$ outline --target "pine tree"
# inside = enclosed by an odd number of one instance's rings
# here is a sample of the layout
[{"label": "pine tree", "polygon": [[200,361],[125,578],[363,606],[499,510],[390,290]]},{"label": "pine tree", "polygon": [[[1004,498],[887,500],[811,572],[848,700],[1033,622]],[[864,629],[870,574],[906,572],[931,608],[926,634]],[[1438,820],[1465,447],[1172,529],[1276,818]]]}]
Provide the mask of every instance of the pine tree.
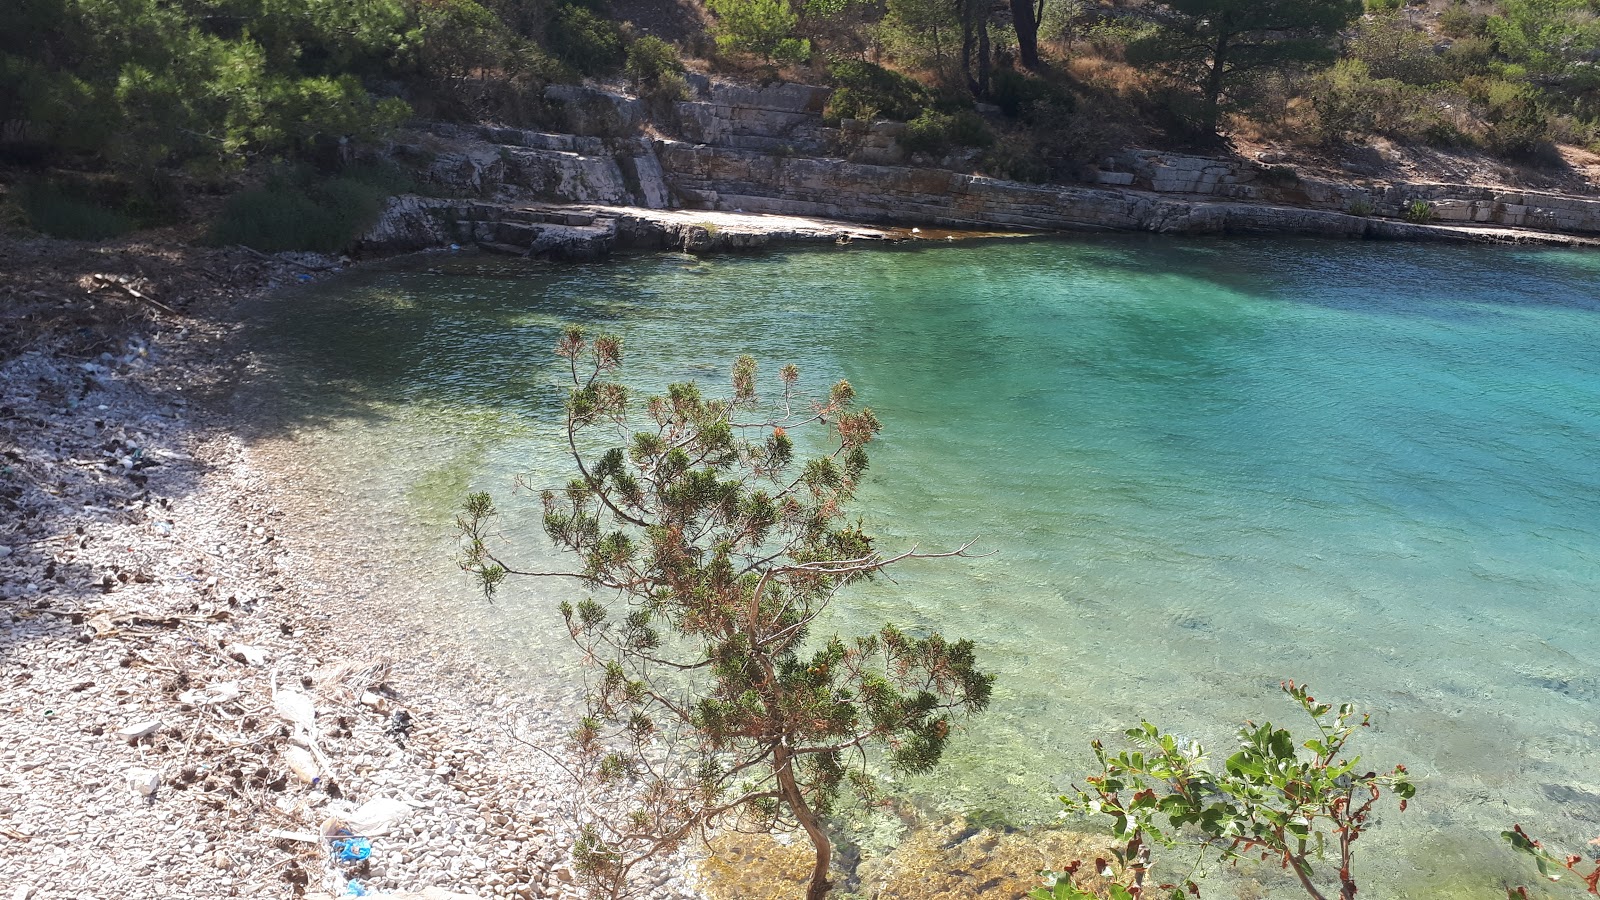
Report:
[{"label": "pine tree", "polygon": [[[855,638],[813,636],[813,627],[842,590],[907,559],[965,555],[967,545],[946,553],[884,553],[846,510],[868,466],[867,447],[881,428],[871,409],[856,408],[850,383],[840,380],[824,398],[802,403],[795,367],[781,369],[779,400],[769,408],[758,399],[755,360],[742,356],[733,367],[731,397],[709,399],[691,382],[640,402],[616,379],[623,355],[618,337],[590,338],[570,328],[557,346],[573,381],[566,405],[567,442],[578,476],[563,489],[542,494],[545,532],[579,563],[569,572],[522,572],[496,558],[485,530],[496,511],[487,495],[474,495],[460,521],[465,567],[491,595],[510,575],[576,578],[593,596],[560,606],[570,635],[598,671],[589,714],[575,734],[580,754],[603,780],[632,783],[637,806],[619,821],[586,822],[575,856],[590,883],[617,894],[633,865],[702,827],[726,820],[764,828],[798,825],[816,849],[807,898],[825,897],[832,850],[822,822],[846,786],[871,796],[870,758],[905,772],[925,772],[941,759],[956,713],[981,711],[989,701],[992,677],[979,670],[971,642],[909,634],[893,626]],[[680,740],[689,745],[676,766],[662,764],[661,746]],[[802,437],[823,450],[803,460]]]},{"label": "pine tree", "polygon": [[1333,59],[1332,37],[1362,12],[1362,0],[1168,0],[1166,6],[1175,14],[1175,24],[1129,47],[1129,62],[1162,66],[1180,80],[1199,86],[1200,104],[1196,125],[1212,136],[1216,133],[1225,97],[1246,80],[1265,70]]}]

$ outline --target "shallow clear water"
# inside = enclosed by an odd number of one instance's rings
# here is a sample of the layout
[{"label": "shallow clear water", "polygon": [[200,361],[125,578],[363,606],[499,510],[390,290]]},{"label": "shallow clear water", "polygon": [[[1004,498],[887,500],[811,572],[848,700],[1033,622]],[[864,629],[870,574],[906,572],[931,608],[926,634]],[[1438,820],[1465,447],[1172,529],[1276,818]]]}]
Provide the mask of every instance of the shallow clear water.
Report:
[{"label": "shallow clear water", "polygon": [[850,596],[828,626],[847,633],[891,621],[973,638],[999,678],[994,708],[965,730],[941,773],[903,786],[927,805],[1039,821],[1054,813],[1053,795],[1087,770],[1087,742],[1145,718],[1223,749],[1241,719],[1293,721],[1279,680],[1308,680],[1323,698],[1357,701],[1377,719],[1363,746],[1375,767],[1404,761],[1423,781],[1414,810],[1372,833],[1373,896],[1500,895],[1500,878],[1526,878],[1499,850],[1498,830],[1521,821],[1570,846],[1600,833],[1600,256],[1589,254],[1294,241],[1182,241],[1121,237],[895,250],[798,252],[754,258],[643,257],[578,268],[437,257],[288,294],[270,303],[263,320],[293,385],[278,409],[316,468],[343,488],[361,519],[395,524],[419,562],[404,601],[436,628],[473,639],[485,654],[539,677],[571,670],[553,606],[564,586],[517,584],[489,607],[448,564],[449,519],[469,488],[501,496],[508,539],[539,556],[533,498],[510,496],[513,473],[559,484],[567,472],[553,442],[558,396],[549,349],[563,321],[598,323],[625,336],[631,381],[654,386],[689,377],[721,383],[734,356],[750,351],[772,371],[792,360],[819,386],[846,376],[886,425],[861,507],[886,546],[948,547],[975,536],[987,558],[917,563]]}]

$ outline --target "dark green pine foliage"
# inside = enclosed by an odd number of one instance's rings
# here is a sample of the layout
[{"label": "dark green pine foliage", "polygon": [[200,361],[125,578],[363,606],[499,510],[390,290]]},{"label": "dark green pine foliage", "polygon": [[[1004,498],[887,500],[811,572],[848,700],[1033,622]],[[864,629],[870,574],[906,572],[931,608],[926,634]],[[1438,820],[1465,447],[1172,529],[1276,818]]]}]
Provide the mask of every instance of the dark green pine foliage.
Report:
[{"label": "dark green pine foliage", "polygon": [[[743,356],[734,364],[731,397],[707,398],[694,383],[673,384],[665,395],[638,400],[614,378],[621,364],[621,341],[569,328],[556,350],[568,363],[573,387],[566,405],[567,439],[579,475],[563,490],[543,493],[545,531],[578,561],[572,572],[522,573],[496,558],[485,533],[495,509],[486,494],[471,497],[461,523],[466,567],[491,594],[511,574],[575,577],[593,591],[589,598],[560,607],[572,637],[597,670],[589,716],[576,732],[577,745],[599,780],[630,784],[637,804],[629,815],[587,822],[578,845],[578,863],[593,887],[619,895],[633,865],[706,825],[723,821],[762,828],[799,825],[817,850],[807,897],[820,898],[827,893],[831,845],[821,822],[846,787],[871,796],[870,760],[877,757],[901,772],[924,772],[940,760],[956,714],[980,711],[988,704],[993,677],[979,670],[971,642],[909,634],[892,626],[854,638],[813,635],[813,623],[844,588],[910,558],[964,554],[882,553],[847,509],[868,466],[867,448],[881,428],[870,409],[856,408],[852,386],[841,380],[825,397],[805,401],[796,394],[797,369],[782,369],[777,402],[765,405],[757,395],[755,360]],[[651,762],[664,744],[689,744],[676,768]],[[815,455],[801,453],[796,437],[803,434]]]},{"label": "dark green pine foliage", "polygon": [[1129,62],[1163,67],[1180,82],[1197,86],[1199,107],[1192,113],[1195,126],[1214,137],[1225,102],[1262,72],[1334,60],[1333,37],[1363,12],[1362,0],[1166,0],[1174,19],[1168,26],[1128,47]]}]

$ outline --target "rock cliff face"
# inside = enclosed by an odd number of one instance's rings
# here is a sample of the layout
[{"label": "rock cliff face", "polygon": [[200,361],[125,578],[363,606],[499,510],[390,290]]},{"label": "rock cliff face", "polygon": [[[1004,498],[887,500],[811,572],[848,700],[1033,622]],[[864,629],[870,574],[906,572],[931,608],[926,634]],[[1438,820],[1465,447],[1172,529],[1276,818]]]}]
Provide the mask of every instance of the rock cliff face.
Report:
[{"label": "rock cliff face", "polygon": [[[694,97],[673,104],[664,121],[652,123],[644,102],[591,87],[553,85],[546,95],[572,133],[552,133],[486,126],[431,125],[394,149],[396,156],[419,167],[434,189],[477,202],[398,198],[359,246],[391,252],[466,240],[541,255],[584,259],[626,243],[639,227],[645,243],[708,249],[738,249],[733,239],[685,239],[667,219],[589,214],[588,224],[554,221],[546,208],[530,213],[517,205],[534,202],[663,210],[671,208],[981,230],[1115,229],[1189,234],[1260,233],[1417,240],[1585,242],[1510,229],[1600,235],[1600,199],[1458,185],[1397,183],[1347,184],[1300,177],[1291,170],[1242,160],[1131,150],[1103,162],[1093,185],[1034,185],[965,174],[943,165],[906,166],[900,123],[824,122],[827,89],[795,84],[743,87],[691,76]],[[1437,225],[1401,221],[1410,204],[1426,202]],[[655,139],[641,134],[646,123],[672,131],[681,139]]]},{"label": "rock cliff face", "polygon": [[1600,199],[1541,192],[1456,184],[1404,182],[1353,184],[1296,176],[1291,170],[1229,158],[1197,157],[1131,149],[1110,160],[1097,177],[1099,183],[1155,192],[1275,203],[1344,212],[1361,208],[1371,215],[1401,217],[1410,203],[1420,200],[1430,204],[1433,219],[1443,223],[1474,224],[1600,235]]}]

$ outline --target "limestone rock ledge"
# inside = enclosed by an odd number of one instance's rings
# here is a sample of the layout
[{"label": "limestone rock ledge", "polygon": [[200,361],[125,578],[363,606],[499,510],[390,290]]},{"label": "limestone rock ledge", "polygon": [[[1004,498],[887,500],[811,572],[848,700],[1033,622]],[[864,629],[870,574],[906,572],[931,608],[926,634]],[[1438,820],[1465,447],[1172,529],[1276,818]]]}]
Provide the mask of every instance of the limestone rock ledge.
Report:
[{"label": "limestone rock ledge", "polygon": [[598,260],[617,250],[675,250],[694,253],[758,251],[777,244],[812,243],[848,244],[857,241],[888,241],[902,238],[893,231],[790,215],[728,213],[712,211],[662,210],[596,205],[515,204],[404,195],[392,199],[376,224],[356,244],[357,251],[381,255],[404,253],[452,244],[468,245],[503,254],[568,261]]}]

